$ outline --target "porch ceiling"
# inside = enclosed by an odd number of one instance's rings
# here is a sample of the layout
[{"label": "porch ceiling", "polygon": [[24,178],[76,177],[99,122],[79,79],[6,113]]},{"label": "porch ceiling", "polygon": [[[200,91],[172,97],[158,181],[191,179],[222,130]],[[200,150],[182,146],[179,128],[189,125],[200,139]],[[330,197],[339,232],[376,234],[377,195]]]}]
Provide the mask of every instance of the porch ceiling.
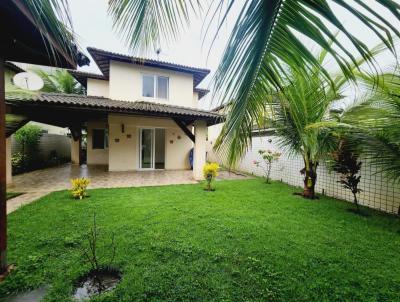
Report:
[{"label": "porch ceiling", "polygon": [[10,95],[6,96],[7,113],[26,117],[30,120],[49,124],[62,127],[70,127],[84,124],[88,120],[103,118],[107,118],[109,113],[114,113],[139,116],[145,116],[169,118],[180,121],[186,125],[190,125],[197,120],[205,120],[208,126],[217,124],[223,121],[223,116],[217,113],[184,107],[139,101],[135,102],[119,101],[106,98],[81,95],[58,94],[50,93],[44,93],[36,95]]}]

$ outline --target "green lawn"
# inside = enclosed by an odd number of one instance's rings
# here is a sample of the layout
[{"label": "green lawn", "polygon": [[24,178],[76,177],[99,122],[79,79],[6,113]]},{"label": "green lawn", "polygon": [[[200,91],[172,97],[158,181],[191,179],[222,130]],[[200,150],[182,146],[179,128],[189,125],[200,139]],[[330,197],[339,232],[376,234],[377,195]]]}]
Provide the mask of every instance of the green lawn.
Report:
[{"label": "green lawn", "polygon": [[117,251],[115,263],[123,272],[123,279],[115,291],[100,297],[94,301],[392,301],[400,301],[400,226],[397,218],[371,211],[368,218],[345,211],[351,204],[328,198],[310,202],[292,194],[296,189],[280,183],[266,185],[261,179],[217,182],[217,192],[204,192],[201,185],[91,190],[89,199],[81,201],[73,200],[67,191],[55,192],[9,215],[9,260],[18,267],[7,281],[0,284],[0,297],[27,288],[34,288],[44,284],[50,287],[45,301],[68,301],[73,289],[73,282],[88,270],[88,266],[83,264],[79,244],[92,223],[92,213],[96,211],[98,226],[102,228],[102,234],[115,232]]}]

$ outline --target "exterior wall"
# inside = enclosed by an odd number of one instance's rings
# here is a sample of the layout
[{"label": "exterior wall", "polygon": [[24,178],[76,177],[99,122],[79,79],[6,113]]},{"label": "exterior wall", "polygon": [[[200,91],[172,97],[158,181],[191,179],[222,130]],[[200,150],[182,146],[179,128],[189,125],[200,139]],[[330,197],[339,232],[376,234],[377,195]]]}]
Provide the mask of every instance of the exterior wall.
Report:
[{"label": "exterior wall", "polygon": [[87,78],[87,95],[90,96],[96,96],[108,98],[109,96],[109,81],[94,79]]},{"label": "exterior wall", "polygon": [[70,140],[71,144],[71,153],[70,158],[71,156],[71,163],[79,165],[80,163],[80,153],[81,145],[81,141],[79,138],[76,142],[71,136]]},{"label": "exterior wall", "polygon": [[61,135],[65,135],[65,137],[68,133],[68,128],[63,128],[55,126],[37,122],[35,122],[32,121],[28,123],[31,125],[36,125],[49,134]]},{"label": "exterior wall", "polygon": [[[59,156],[66,158],[70,158],[70,139],[68,136],[53,134],[46,133],[42,135],[39,144],[39,150],[40,156],[44,159],[49,159],[51,151],[56,151]],[[11,136],[11,153],[14,154],[21,151],[21,146],[17,142],[13,136]]]},{"label": "exterior wall", "polygon": [[[360,159],[363,163],[361,171],[361,181],[359,187],[362,191],[359,195],[359,202],[363,205],[390,213],[398,213],[400,205],[400,186],[385,178],[383,174],[377,173],[375,168],[369,165],[367,161]],[[271,174],[271,179],[280,180],[291,185],[303,187],[303,178],[299,171],[304,167],[303,160],[299,157],[290,157],[284,152],[279,160],[273,163]],[[238,170],[260,176],[264,176],[262,168],[258,168],[254,165],[253,160],[260,161],[258,150],[265,149],[282,152],[277,146],[277,137],[271,136],[252,137],[252,147],[243,157],[238,166]],[[317,170],[318,175],[316,191],[325,195],[352,202],[353,201],[351,192],[343,188],[339,182],[340,178],[338,174],[330,170],[322,163]],[[212,145],[208,143],[209,153],[209,160],[215,160],[221,162],[221,158],[211,150]]]},{"label": "exterior wall", "polygon": [[205,121],[196,121],[194,125],[195,135],[194,160],[193,158],[193,175],[196,180],[204,180],[203,173],[203,168],[206,162],[206,146],[207,130],[207,126]]},{"label": "exterior wall", "polygon": [[89,121],[87,124],[87,164],[90,165],[107,165],[109,160],[109,148],[101,149],[93,149],[92,146],[92,130],[95,129],[107,129],[108,127],[107,122],[105,121]]},{"label": "exterior wall", "polygon": [[[169,119],[146,117],[140,117],[116,115],[109,115],[109,171],[127,171],[139,169],[139,128],[165,128],[165,170],[176,170],[189,169],[188,154],[193,145],[191,141],[175,123],[175,122]],[[125,133],[122,133],[122,124],[124,124]]]},{"label": "exterior wall", "polygon": [[[135,101],[147,101],[173,105],[189,107],[193,106],[193,76],[189,74],[154,68],[113,61],[110,61],[110,68],[109,97],[116,100]],[[147,74],[145,73],[169,77],[169,100],[149,98],[142,96],[142,74]]]},{"label": "exterior wall", "polygon": [[199,103],[198,96],[198,92],[193,92],[193,99],[192,106],[193,108],[197,108],[199,107],[198,104]]}]

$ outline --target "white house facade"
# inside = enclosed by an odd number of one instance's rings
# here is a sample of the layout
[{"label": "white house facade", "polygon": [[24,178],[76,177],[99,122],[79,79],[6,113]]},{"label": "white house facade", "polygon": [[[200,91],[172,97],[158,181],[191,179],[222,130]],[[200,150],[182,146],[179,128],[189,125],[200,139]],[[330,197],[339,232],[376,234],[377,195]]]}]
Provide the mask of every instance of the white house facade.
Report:
[{"label": "white house facade", "polygon": [[[193,169],[194,179],[202,179],[202,168],[206,160],[206,142],[208,126],[218,123],[222,119],[219,114],[198,109],[198,102],[208,91],[196,87],[208,74],[209,70],[185,66],[164,62],[131,57],[93,48],[87,48],[103,75],[72,71],[72,75],[82,84],[86,87],[87,92],[86,101],[93,100],[112,109],[100,118],[96,116],[85,121],[87,136],[86,142],[87,152],[87,165],[107,165],[109,171],[174,170]],[[72,162],[76,164],[80,164],[80,133],[72,140],[71,151]],[[112,110],[119,106],[130,109],[130,111]]]}]

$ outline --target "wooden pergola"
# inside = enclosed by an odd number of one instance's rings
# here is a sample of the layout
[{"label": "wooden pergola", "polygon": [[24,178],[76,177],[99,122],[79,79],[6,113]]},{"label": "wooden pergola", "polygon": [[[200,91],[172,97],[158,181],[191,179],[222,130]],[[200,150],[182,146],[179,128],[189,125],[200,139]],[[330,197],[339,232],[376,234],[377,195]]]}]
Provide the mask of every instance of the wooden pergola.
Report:
[{"label": "wooden pergola", "polygon": [[5,116],[6,112],[5,97],[5,90],[4,67],[5,61],[14,61],[32,64],[44,65],[63,68],[69,68],[76,69],[77,65],[86,65],[90,62],[87,57],[80,53],[75,45],[71,44],[68,50],[57,42],[57,37],[53,36],[44,30],[45,25],[39,25],[23,0],[9,0],[5,1],[0,1],[0,280],[8,273],[9,269],[7,262],[7,224],[6,181],[6,131]]}]

